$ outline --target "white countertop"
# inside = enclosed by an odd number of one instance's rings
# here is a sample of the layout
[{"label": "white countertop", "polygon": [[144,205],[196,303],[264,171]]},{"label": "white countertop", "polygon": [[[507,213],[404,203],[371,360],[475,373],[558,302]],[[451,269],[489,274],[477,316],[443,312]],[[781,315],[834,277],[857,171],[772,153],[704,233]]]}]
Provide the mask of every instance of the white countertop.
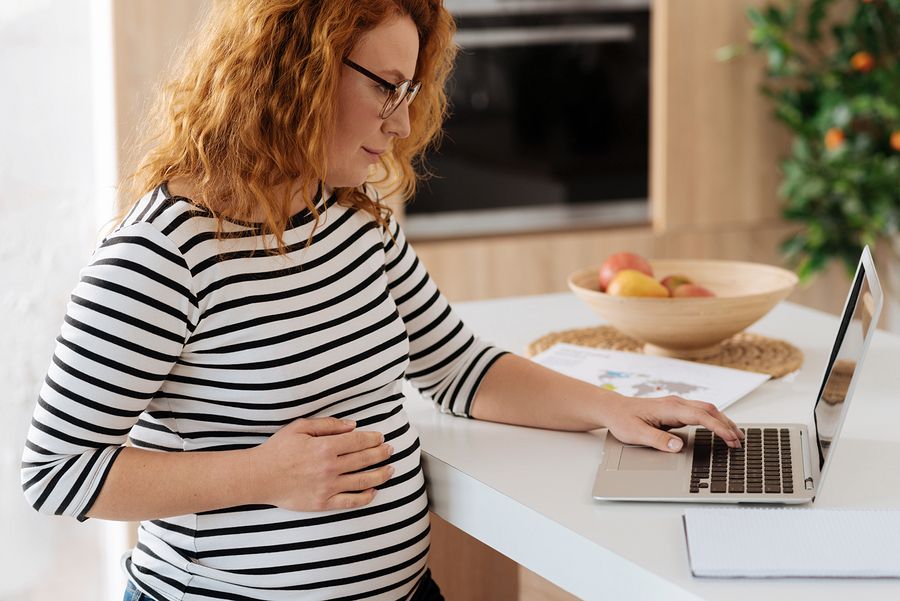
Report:
[{"label": "white countertop", "polygon": [[[420,435],[433,512],[517,562],[583,599],[789,599],[842,600],[854,595],[862,599],[900,599],[900,580],[784,579],[699,579],[690,575],[681,516],[686,505],[669,503],[598,502],[591,499],[594,474],[602,453],[600,433],[566,433],[463,419],[439,413],[407,385],[407,410]],[[829,472],[814,507],[900,507],[900,377],[900,337],[878,331],[870,349]],[[748,331],[785,339],[804,351],[804,365],[796,376],[767,383],[725,411],[735,421],[808,421],[838,324],[837,317],[784,302]],[[457,304],[455,309],[480,337],[521,355],[528,343],[548,332],[600,324],[600,320],[569,293]]]}]

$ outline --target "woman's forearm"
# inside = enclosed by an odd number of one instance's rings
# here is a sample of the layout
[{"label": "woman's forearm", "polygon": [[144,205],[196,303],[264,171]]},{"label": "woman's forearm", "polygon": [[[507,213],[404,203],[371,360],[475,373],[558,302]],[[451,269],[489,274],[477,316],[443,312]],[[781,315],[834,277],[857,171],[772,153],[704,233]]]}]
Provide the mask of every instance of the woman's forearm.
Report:
[{"label": "woman's forearm", "polygon": [[93,518],[122,521],[138,521],[156,519],[260,502],[250,454],[244,450],[192,452],[158,452],[126,447],[118,455],[94,503],[86,514]]},{"label": "woman's forearm", "polygon": [[125,447],[118,455],[94,504],[86,514],[90,517],[114,520],[140,521],[253,504],[266,504],[293,511],[326,511],[359,507],[372,502],[378,488],[390,479],[394,471],[390,458],[393,451],[381,432],[357,430],[355,421],[326,418],[298,418],[279,429],[260,445],[242,450],[179,452],[157,452]]},{"label": "woman's forearm", "polygon": [[711,403],[689,400],[673,396],[649,399],[628,397],[561,374],[521,357],[509,354],[498,359],[485,375],[473,402],[471,413],[474,418],[512,424],[561,430],[586,431],[606,426],[622,442],[645,445],[672,452],[681,451],[683,440],[665,431],[670,427],[697,424],[712,430],[726,441],[729,446],[740,447],[743,435],[737,426]]},{"label": "woman's forearm", "polygon": [[603,426],[604,397],[615,393],[562,374],[514,354],[508,354],[499,358],[487,372],[476,394],[471,411],[473,417],[484,420],[551,429],[575,431],[589,431]]}]

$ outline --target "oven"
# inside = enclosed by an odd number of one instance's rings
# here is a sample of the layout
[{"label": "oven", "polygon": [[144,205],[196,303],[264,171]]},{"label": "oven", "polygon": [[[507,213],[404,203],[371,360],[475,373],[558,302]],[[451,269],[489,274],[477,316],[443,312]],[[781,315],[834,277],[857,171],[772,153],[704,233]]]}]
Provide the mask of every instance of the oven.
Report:
[{"label": "oven", "polygon": [[422,184],[406,210],[406,232],[414,240],[594,226],[645,223],[649,220],[648,186],[649,140],[649,0],[444,0],[457,23],[456,41],[461,48],[448,87],[450,110],[442,143],[427,155],[427,166],[434,175]]}]

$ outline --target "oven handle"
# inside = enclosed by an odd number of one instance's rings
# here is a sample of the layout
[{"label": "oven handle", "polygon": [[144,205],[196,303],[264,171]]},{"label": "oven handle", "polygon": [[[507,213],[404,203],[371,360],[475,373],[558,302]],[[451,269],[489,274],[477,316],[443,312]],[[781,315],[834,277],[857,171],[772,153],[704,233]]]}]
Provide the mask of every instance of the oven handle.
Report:
[{"label": "oven handle", "polygon": [[622,10],[648,10],[653,0],[444,0],[444,6],[456,17],[536,14],[547,13],[554,14],[578,12],[610,12]]},{"label": "oven handle", "polygon": [[539,45],[579,42],[593,42],[598,43],[631,41],[635,36],[634,27],[626,24],[597,24],[595,25],[548,26],[530,28],[499,28],[458,30],[455,35],[455,42],[464,49],[470,48]]}]

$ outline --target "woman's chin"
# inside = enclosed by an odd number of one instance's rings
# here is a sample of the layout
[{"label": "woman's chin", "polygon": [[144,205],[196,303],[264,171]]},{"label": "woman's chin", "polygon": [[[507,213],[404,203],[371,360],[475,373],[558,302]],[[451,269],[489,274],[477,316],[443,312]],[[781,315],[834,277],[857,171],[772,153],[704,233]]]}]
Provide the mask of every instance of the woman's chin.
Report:
[{"label": "woman's chin", "polygon": [[341,188],[355,188],[363,185],[369,178],[371,172],[368,167],[358,173],[348,174],[341,174],[333,177],[326,176],[324,184],[332,189]]}]

